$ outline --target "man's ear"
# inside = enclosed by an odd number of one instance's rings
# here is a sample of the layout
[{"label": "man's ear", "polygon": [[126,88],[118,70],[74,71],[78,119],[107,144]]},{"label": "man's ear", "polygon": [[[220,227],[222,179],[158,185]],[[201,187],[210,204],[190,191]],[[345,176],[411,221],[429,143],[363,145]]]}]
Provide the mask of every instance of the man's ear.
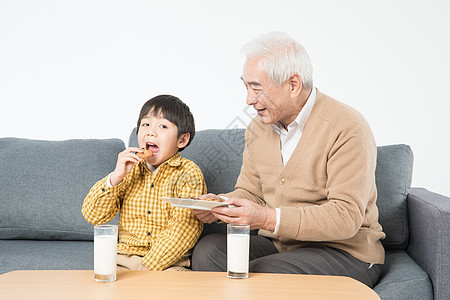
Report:
[{"label": "man's ear", "polygon": [[179,149],[183,148],[188,144],[190,137],[190,133],[186,133],[182,134],[178,139],[178,141],[177,145]]},{"label": "man's ear", "polygon": [[297,97],[300,93],[301,92],[303,87],[302,83],[302,79],[299,74],[295,73],[289,79],[289,80],[291,87],[291,97]]}]

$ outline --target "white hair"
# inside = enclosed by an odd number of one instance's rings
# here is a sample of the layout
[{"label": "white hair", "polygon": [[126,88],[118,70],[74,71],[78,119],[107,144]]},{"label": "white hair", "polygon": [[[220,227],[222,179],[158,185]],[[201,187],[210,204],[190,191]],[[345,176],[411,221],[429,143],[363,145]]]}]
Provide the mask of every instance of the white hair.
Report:
[{"label": "white hair", "polygon": [[257,38],[247,43],[241,50],[246,55],[246,59],[253,58],[262,58],[263,62],[268,79],[276,84],[280,86],[290,78],[294,73],[298,73],[302,79],[302,83],[305,88],[313,88],[313,69],[311,61],[304,47],[297,41],[291,38],[288,34],[281,32],[273,32],[261,35]]}]

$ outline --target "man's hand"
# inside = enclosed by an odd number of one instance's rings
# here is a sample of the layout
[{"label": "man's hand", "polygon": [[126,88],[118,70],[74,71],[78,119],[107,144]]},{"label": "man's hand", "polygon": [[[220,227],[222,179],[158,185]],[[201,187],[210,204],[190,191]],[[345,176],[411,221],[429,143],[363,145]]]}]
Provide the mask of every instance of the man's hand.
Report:
[{"label": "man's hand", "polygon": [[227,223],[247,224],[250,225],[251,229],[262,229],[274,232],[276,224],[276,210],[272,208],[264,207],[246,199],[236,198],[231,198],[223,202],[235,206],[233,207],[216,207],[211,210],[213,216]]},{"label": "man's hand", "polygon": [[[203,210],[191,209],[192,212],[196,215],[198,219],[204,223],[210,223],[214,222],[218,220],[218,218],[213,215],[211,211],[207,210]],[[218,196],[214,194],[210,193],[205,195],[199,196],[199,198],[200,200],[208,198],[213,198],[217,199],[221,201],[222,199]]]},{"label": "man's hand", "polygon": [[142,159],[137,156],[135,152],[143,152],[143,150],[139,148],[135,147],[130,147],[119,153],[118,158],[115,169],[110,178],[112,186],[117,186],[123,179],[126,175],[130,173],[133,166],[139,163]]}]

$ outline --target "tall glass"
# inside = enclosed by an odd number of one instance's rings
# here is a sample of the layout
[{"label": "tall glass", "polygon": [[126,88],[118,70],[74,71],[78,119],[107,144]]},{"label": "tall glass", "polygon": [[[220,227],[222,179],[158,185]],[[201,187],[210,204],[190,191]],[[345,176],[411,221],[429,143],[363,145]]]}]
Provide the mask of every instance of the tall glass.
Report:
[{"label": "tall glass", "polygon": [[94,279],[99,282],[112,282],[116,280],[116,261],[117,249],[118,227],[117,225],[95,225],[94,228]]},{"label": "tall glass", "polygon": [[250,230],[250,226],[242,224],[227,224],[227,274],[228,278],[239,279],[248,278],[249,268],[249,250],[250,238],[249,234]]}]

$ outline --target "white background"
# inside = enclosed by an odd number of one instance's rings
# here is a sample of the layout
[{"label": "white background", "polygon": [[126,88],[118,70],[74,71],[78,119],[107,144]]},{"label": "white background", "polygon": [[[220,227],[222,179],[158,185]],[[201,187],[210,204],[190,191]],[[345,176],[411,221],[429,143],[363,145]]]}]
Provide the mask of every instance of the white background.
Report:
[{"label": "white background", "polygon": [[239,51],[242,45],[259,34],[271,31],[285,31],[302,43],[308,51],[314,66],[314,81],[319,90],[358,109],[371,124],[378,145],[405,143],[412,147],[415,157],[413,184],[450,196],[449,130],[450,36],[450,0],[363,1],[359,0],[271,1],[265,0],[241,1],[98,1],[0,0],[0,137],[14,137],[55,140],[78,138],[120,138],[127,144],[129,133],[135,125],[141,105],[151,97],[164,93],[176,95],[189,105],[196,119],[197,129],[243,127],[250,121],[245,103],[245,90],[240,80],[243,58]]}]

